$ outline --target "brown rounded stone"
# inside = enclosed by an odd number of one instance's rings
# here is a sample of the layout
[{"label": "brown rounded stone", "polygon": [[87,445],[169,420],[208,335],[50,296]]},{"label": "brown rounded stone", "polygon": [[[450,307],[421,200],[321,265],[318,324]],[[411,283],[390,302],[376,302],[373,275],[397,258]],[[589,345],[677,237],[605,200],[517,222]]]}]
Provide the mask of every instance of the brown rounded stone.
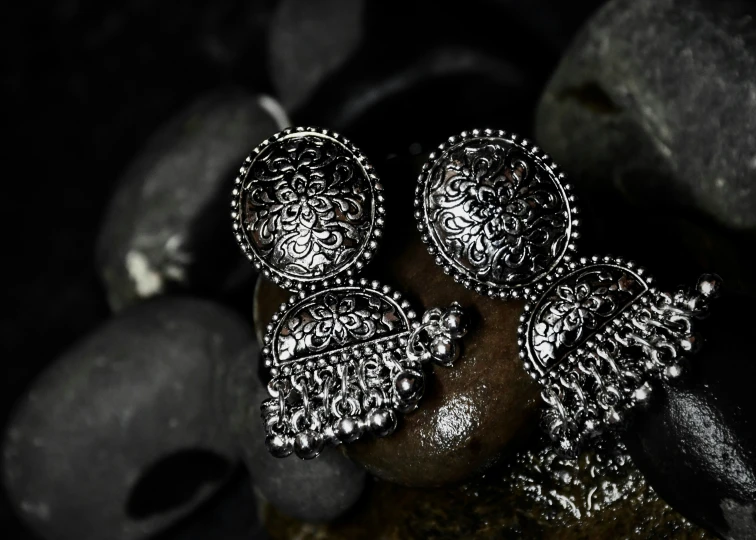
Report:
[{"label": "brown rounded stone", "polygon": [[[397,230],[388,228],[384,246],[392,246],[381,251],[364,275],[395,287],[406,294],[418,312],[436,306],[447,306],[457,300],[471,318],[470,330],[463,339],[462,354],[451,368],[435,366],[428,373],[425,395],[416,411],[403,417],[400,427],[393,435],[382,439],[367,439],[343,446],[349,456],[366,467],[371,473],[383,479],[411,486],[429,486],[461,481],[495,461],[502,453],[517,433],[536,425],[535,413],[539,400],[538,386],[525,372],[518,357],[517,328],[523,308],[522,301],[503,301],[480,296],[456,283],[437,266],[420,241],[418,232],[408,232],[408,222],[404,220],[405,227]],[[257,287],[254,311],[258,335],[262,334],[273,313],[291,294],[262,279]]]},{"label": "brown rounded stone", "polygon": [[272,539],[294,538],[311,539],[328,538],[337,540],[359,538],[412,539],[431,538],[442,539],[465,538],[495,539],[508,538],[536,538],[553,540],[666,538],[680,540],[709,540],[715,537],[692,524],[661,500],[624,452],[612,453],[588,451],[577,460],[561,460],[540,442],[535,440],[507,462],[491,470],[483,477],[461,485],[430,489],[408,488],[385,482],[376,482],[349,514],[330,524],[314,525],[290,519],[268,505],[263,512],[265,526]]}]

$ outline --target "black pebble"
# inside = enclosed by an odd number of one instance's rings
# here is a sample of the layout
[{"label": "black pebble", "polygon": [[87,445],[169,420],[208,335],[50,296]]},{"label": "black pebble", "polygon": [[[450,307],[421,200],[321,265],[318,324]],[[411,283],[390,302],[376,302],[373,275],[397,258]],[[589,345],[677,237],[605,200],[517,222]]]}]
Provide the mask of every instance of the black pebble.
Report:
[{"label": "black pebble", "polygon": [[712,313],[700,330],[706,341],[702,350],[690,360],[690,374],[675,386],[656,388],[653,406],[646,412],[637,414],[627,437],[628,447],[636,463],[660,496],[693,522],[713,530],[724,538],[747,539],[756,538],[756,401],[753,397],[756,366],[752,341],[753,329],[753,299],[745,297],[723,298],[714,302]]},{"label": "black pebble", "polygon": [[237,460],[235,448],[225,428],[216,421],[215,381],[225,364],[253,341],[251,328],[226,308],[198,300],[164,298],[147,302],[128,310],[101,326],[58,359],[31,384],[16,406],[9,420],[3,443],[3,478],[10,502],[22,519],[42,537],[59,539],[106,538],[128,540],[145,538],[184,516],[226,482]]},{"label": "black pebble", "polygon": [[220,91],[202,98],[172,119],[156,133],[122,176],[114,193],[103,223],[97,247],[97,263],[112,309],[117,311],[142,299],[174,290],[188,290],[204,294],[216,294],[234,286],[251,271],[251,266],[241,256],[232,235],[229,203],[234,180],[243,161],[255,146],[278,130],[278,126],[270,114],[261,106],[258,98],[236,91]]}]

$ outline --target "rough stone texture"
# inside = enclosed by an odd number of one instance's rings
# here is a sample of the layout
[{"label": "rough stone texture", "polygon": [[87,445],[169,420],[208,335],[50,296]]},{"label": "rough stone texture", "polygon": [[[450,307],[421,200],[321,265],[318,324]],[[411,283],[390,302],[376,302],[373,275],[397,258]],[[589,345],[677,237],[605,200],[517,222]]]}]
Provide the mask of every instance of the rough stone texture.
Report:
[{"label": "rough stone texture", "polygon": [[662,501],[646,483],[643,477],[624,454],[610,457],[605,454],[586,453],[577,461],[563,461],[538,444],[524,451],[504,467],[488,472],[485,477],[460,486],[429,490],[411,489],[380,481],[346,519],[327,525],[315,527],[288,519],[269,508],[263,513],[267,529],[273,539],[295,538],[309,539],[324,538],[342,539],[361,538],[409,539],[504,538],[584,539],[647,539],[651,538],[700,539],[713,537],[689,523]]},{"label": "rough stone texture", "polygon": [[269,397],[258,376],[260,349],[256,345],[241,353],[229,367],[223,381],[223,414],[220,421],[227,423],[240,449],[254,486],[263,498],[285,514],[310,522],[323,522],[332,520],[349,510],[360,497],[364,490],[367,477],[365,471],[343,456],[337,449],[329,448],[316,459],[304,461],[293,455],[286,458],[276,458],[270,455],[264,443],[265,433],[260,411],[260,403]]},{"label": "rough stone texture", "polygon": [[9,421],[3,447],[3,477],[12,505],[25,522],[42,537],[60,539],[107,538],[127,540],[147,537],[188,513],[224,483],[236,458],[234,445],[213,415],[215,371],[219,364],[235,357],[254,340],[250,328],[229,310],[203,301],[167,298],[154,300],[123,312],[70,349],[37,378],[18,403]]},{"label": "rough stone texture", "polygon": [[753,3],[729,0],[612,0],[590,19],[567,51],[543,95],[536,116],[536,140],[567,170],[578,187],[590,187],[598,193],[592,201],[597,204],[603,203],[601,191],[618,190],[636,205],[659,208],[668,213],[681,208],[699,209],[728,227],[756,230],[756,27]]},{"label": "rough stone texture", "polygon": [[268,62],[272,79],[282,104],[289,111],[295,110],[308,100],[312,93],[329,75],[340,67],[355,53],[363,38],[364,29],[363,18],[365,7],[363,0],[325,0],[314,2],[307,0],[281,0],[274,13],[268,32]]},{"label": "rough stone texture", "polygon": [[713,313],[700,332],[706,339],[704,347],[691,362],[691,375],[677,386],[659,390],[655,406],[639,416],[628,436],[628,445],[638,465],[661,496],[690,519],[728,539],[746,539],[756,537],[756,405],[753,399],[753,382],[756,377],[756,368],[752,355],[752,318],[748,316],[753,304],[752,298],[734,298],[719,299],[713,307]]},{"label": "rough stone texture", "polygon": [[229,89],[202,97],[158,130],[120,179],[106,214],[97,246],[97,263],[112,309],[117,311],[142,299],[177,289],[205,292],[216,292],[231,286],[252,271],[240,258],[230,231],[228,203],[235,176],[244,159],[257,144],[278,130],[277,124],[256,98]]},{"label": "rough stone texture", "polygon": [[[472,317],[472,327],[463,341],[462,355],[450,369],[436,366],[426,381],[426,391],[417,411],[403,417],[398,430],[389,437],[356,442],[343,447],[349,456],[380,478],[408,485],[421,486],[439,485],[463,480],[495,461],[520,431],[526,431],[538,422],[534,414],[539,403],[539,390],[521,366],[518,354],[516,330],[522,310],[522,302],[506,302],[481,297],[457,284],[437,267],[416,234],[393,234],[389,224],[384,241],[392,247],[378,256],[385,261],[385,268],[378,272],[378,277],[408,293],[417,309],[448,305],[458,300]],[[289,295],[266,280],[257,289],[255,316],[257,332],[263,329],[278,306]]]}]

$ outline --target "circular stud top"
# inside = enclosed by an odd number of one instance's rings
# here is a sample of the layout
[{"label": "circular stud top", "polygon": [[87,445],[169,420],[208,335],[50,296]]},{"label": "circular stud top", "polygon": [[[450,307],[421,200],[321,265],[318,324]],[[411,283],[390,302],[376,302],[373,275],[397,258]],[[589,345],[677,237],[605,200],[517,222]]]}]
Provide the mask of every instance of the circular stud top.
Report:
[{"label": "circular stud top", "polygon": [[546,155],[526,139],[503,131],[473,130],[451,138],[432,153],[419,178],[415,201],[416,211],[415,215],[429,251],[444,270],[464,285],[482,294],[504,298],[525,296],[536,282],[550,281],[575,249],[573,241],[578,237],[575,200],[564,180],[564,176]]},{"label": "circular stud top", "polygon": [[365,156],[347,139],[329,130],[297,127],[288,129],[274,135],[260,144],[244,162],[234,188],[231,213],[235,236],[241,248],[263,274],[285,288],[297,290],[337,276],[353,276],[373,256],[383,223],[383,203],[382,188]]}]

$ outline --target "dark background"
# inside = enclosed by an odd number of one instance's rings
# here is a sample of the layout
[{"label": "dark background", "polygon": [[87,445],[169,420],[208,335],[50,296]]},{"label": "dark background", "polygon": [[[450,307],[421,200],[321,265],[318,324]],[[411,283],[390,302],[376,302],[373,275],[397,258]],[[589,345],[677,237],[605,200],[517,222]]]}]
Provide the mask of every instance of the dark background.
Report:
[{"label": "dark background", "polygon": [[[204,91],[231,85],[276,96],[270,74],[276,63],[287,61],[268,46],[269,18],[276,1],[203,0],[198,2],[121,0],[108,2],[61,0],[42,2],[16,2],[4,7],[0,34],[3,40],[2,96],[5,135],[1,209],[4,241],[0,426],[4,426],[13,403],[35,375],[67,347],[110,315],[94,264],[94,246],[107,201],[120,174],[154,130]],[[294,124],[312,123],[328,126],[335,117],[377,164],[405,152],[411,143],[433,144],[458,130],[486,124],[530,134],[534,107],[541,90],[574,32],[601,1],[516,1],[473,0],[451,3],[419,0],[369,2],[358,52],[296,110],[288,111]],[[460,47],[489,59],[470,73],[447,76],[441,86],[423,71],[424,57],[440,47]],[[0,515],[9,538],[30,538],[2,500]],[[369,88],[389,96],[367,104],[359,99]]]}]

